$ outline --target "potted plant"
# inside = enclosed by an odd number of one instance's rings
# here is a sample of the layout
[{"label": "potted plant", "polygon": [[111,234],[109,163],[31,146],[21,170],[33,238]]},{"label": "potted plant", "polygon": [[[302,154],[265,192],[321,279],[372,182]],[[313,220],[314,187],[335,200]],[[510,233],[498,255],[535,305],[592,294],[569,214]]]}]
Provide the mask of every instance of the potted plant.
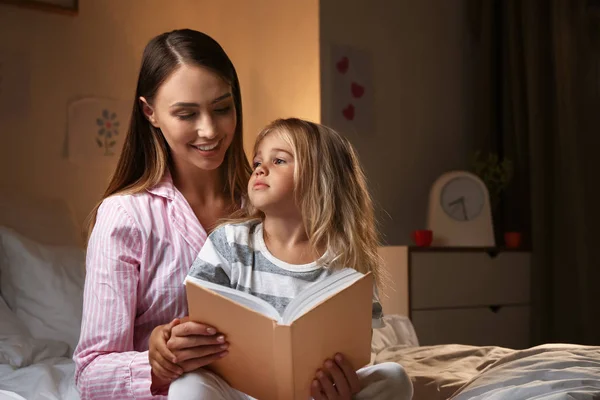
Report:
[{"label": "potted plant", "polygon": [[[480,177],[487,187],[489,192],[491,209],[495,220],[498,220],[499,207],[502,194],[510,184],[512,180],[514,172],[513,161],[506,157],[501,159],[496,153],[488,153],[485,157],[479,150],[475,152],[472,164],[473,172]],[[506,246],[513,248],[520,246],[521,236],[521,232],[505,232],[503,238]]]}]

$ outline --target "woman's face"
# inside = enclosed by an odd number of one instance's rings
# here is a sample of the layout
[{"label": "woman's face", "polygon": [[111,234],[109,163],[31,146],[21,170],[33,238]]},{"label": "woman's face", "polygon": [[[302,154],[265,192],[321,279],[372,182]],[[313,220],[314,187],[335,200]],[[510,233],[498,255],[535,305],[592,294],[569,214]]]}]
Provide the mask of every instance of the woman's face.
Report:
[{"label": "woman's face", "polygon": [[236,111],[231,87],[220,76],[206,68],[184,64],[172,73],[159,88],[155,97],[154,104],[149,105],[144,98],[139,98],[143,103],[144,112],[153,126],[161,130],[170,148],[175,166],[178,170],[194,167],[204,170],[215,170],[222,164],[226,152],[232,141],[236,128]]}]

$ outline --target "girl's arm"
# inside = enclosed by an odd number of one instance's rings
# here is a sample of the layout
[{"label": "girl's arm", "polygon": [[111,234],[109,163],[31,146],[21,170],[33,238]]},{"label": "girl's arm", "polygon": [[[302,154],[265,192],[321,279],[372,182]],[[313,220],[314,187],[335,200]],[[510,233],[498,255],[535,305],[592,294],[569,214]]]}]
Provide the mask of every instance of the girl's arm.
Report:
[{"label": "girl's arm", "polygon": [[87,272],[85,283],[81,335],[73,357],[76,364],[76,372],[75,377],[82,399],[138,399],[151,397],[151,369],[148,359],[148,352],[134,351],[134,323],[136,315],[139,268],[143,244],[140,231],[115,199],[108,198],[98,210],[97,221],[88,245],[86,266]]}]

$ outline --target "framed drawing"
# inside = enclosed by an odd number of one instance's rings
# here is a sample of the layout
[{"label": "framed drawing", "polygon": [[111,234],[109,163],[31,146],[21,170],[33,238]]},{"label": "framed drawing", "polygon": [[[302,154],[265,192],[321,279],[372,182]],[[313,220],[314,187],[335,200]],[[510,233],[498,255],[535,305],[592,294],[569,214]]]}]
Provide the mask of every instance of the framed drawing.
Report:
[{"label": "framed drawing", "polygon": [[23,7],[32,8],[44,11],[55,12],[72,15],[76,15],[78,12],[78,0],[0,0],[0,3],[6,3],[15,5]]}]

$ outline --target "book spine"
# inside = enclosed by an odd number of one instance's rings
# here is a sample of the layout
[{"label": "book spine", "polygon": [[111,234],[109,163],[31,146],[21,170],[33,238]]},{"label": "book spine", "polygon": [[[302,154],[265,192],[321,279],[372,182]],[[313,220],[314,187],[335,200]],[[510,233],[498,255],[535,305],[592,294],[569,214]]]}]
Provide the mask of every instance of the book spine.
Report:
[{"label": "book spine", "polygon": [[275,374],[274,379],[276,380],[277,396],[278,400],[289,400],[294,398],[294,379],[293,362],[292,339],[292,328],[289,326],[285,326],[274,324],[273,347],[273,363]]}]

